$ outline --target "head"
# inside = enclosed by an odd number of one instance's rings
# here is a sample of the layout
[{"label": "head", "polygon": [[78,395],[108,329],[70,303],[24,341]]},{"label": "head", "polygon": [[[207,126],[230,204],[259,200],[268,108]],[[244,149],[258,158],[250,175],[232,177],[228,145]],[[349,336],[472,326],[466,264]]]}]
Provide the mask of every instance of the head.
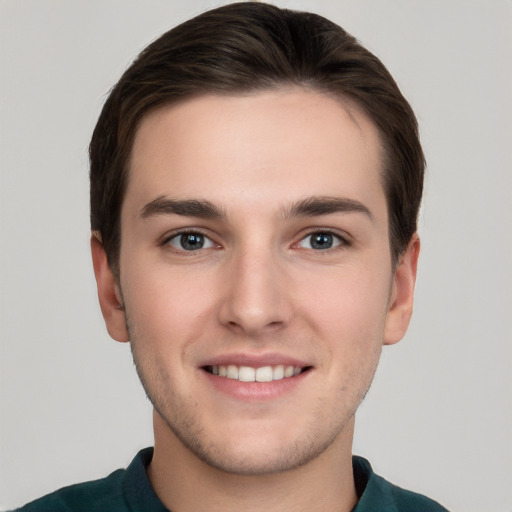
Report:
[{"label": "head", "polygon": [[128,180],[132,147],[137,130],[143,118],[156,109],[208,94],[230,95],[297,86],[327,94],[332,97],[351,101],[365,113],[378,129],[383,151],[382,182],[386,196],[389,218],[389,240],[392,259],[396,262],[415,232],[423,185],[424,161],[414,114],[392,77],[381,62],[339,26],[316,14],[292,11],[261,3],[245,2],[232,4],[209,11],[170,30],[147,47],[126,71],[111,92],[103,108],[90,144],[91,182],[91,229],[101,240],[114,274],[118,276],[121,226],[120,213]]},{"label": "head", "polygon": [[145,49],[111,92],[98,122],[91,145],[91,209],[94,259],[100,302],[109,332],[117,341],[130,341],[137,370],[155,409],[155,443],[173,443],[173,458],[194,456],[223,471],[253,474],[280,472],[350,450],[353,417],[372,380],[382,345],[397,342],[404,334],[410,318],[419,242],[414,234],[422,187],[423,161],[414,114],[382,64],[339,27],[318,16],[251,2],[233,4],[208,12],[168,32]]}]

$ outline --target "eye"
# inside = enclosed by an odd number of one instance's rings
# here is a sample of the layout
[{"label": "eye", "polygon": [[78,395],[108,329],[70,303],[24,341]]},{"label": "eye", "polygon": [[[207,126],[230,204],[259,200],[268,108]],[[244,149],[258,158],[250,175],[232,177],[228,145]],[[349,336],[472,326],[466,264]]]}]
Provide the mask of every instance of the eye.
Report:
[{"label": "eye", "polygon": [[184,232],[171,237],[165,243],[176,249],[183,251],[194,251],[214,247],[217,245],[206,236],[201,233],[195,232]]},{"label": "eye", "polygon": [[329,232],[318,231],[318,232],[311,233],[301,240],[298,245],[300,248],[318,250],[326,250],[331,249],[346,243],[344,239],[339,236]]}]

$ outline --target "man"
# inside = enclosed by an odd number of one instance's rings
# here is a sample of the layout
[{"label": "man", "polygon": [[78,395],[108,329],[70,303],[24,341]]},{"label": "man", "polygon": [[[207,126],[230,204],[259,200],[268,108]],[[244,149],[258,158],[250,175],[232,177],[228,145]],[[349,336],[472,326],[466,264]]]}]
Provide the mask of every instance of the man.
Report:
[{"label": "man", "polygon": [[118,470],[105,479],[68,487],[25,506],[22,510],[161,511],[235,510],[438,511],[446,509],[427,498],[393,486],[373,473],[367,460],[352,456],[354,415],[373,378],[383,344],[397,343],[405,333],[411,316],[419,246],[416,223],[422,190],[424,162],[413,112],[384,66],[340,27],[318,16],[250,2],[214,9],[171,30],[146,48],[114,87],[102,111],[91,142],[91,246],[100,304],[109,334],[119,342],[130,342],[137,370],[154,410],[155,447],[139,453],[127,470]]}]

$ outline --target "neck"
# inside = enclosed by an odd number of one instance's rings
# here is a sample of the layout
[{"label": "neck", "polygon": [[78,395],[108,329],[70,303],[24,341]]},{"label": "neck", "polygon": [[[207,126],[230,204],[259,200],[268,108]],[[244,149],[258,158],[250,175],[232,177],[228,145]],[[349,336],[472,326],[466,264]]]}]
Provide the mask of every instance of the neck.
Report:
[{"label": "neck", "polygon": [[155,412],[154,417],[155,439],[155,449],[153,458],[148,470],[148,476],[157,495],[164,505],[173,512],[194,512],[198,510],[207,510],[211,512],[227,512],[243,510],[247,512],[258,512],[272,510],[292,510],[298,512],[330,511],[351,512],[357,501],[352,468],[351,450],[354,419],[346,425],[344,430],[326,450],[316,458],[297,468],[278,473],[258,475],[244,475],[228,473],[211,466],[197,457],[177,439],[160,416]]}]

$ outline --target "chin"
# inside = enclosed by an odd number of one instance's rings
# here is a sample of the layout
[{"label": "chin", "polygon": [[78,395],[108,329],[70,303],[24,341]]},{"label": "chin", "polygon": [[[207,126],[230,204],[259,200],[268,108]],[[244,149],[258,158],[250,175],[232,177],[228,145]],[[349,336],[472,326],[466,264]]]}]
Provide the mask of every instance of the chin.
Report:
[{"label": "chin", "polygon": [[314,428],[296,434],[295,438],[291,437],[289,432],[278,434],[279,429],[264,428],[250,429],[244,432],[241,427],[236,435],[225,435],[219,438],[219,433],[224,434],[222,427],[213,432],[206,427],[199,427],[198,423],[168,421],[164,416],[160,414],[171,434],[178,442],[178,449],[183,448],[186,453],[212,468],[230,474],[244,476],[258,476],[275,474],[293,470],[302,466],[319,457],[338,440],[344,437],[343,433],[349,430],[342,427],[330,429],[330,436],[326,431],[320,432]]},{"label": "chin", "polygon": [[285,472],[295,469],[309,462],[319,456],[327,447],[331,443],[326,443],[326,446],[318,446],[312,443],[294,443],[288,446],[280,445],[278,450],[255,442],[256,446],[242,446],[238,443],[228,446],[219,446],[212,444],[208,446],[187,445],[187,440],[179,440],[199,459],[211,467],[223,472],[245,476],[267,475]]}]

